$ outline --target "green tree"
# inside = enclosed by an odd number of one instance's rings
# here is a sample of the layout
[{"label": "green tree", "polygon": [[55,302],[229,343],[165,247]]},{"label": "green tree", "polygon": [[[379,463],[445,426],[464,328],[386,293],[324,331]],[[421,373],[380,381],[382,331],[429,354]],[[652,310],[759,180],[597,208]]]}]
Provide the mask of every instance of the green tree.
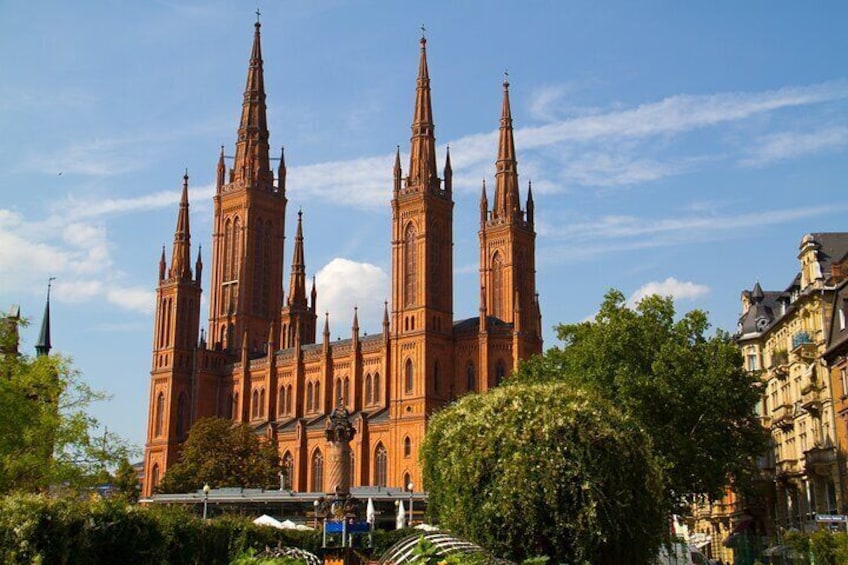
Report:
[{"label": "green tree", "polygon": [[137,502],[140,492],[140,485],[137,471],[129,461],[128,459],[124,459],[120,463],[117,468],[112,479],[112,483],[119,493],[132,502]]},{"label": "green tree", "polygon": [[[37,357],[11,353],[0,355],[0,468],[0,492],[43,490],[50,486],[63,485],[72,488],[84,488],[96,483],[104,470],[112,467],[133,452],[116,434],[97,434],[98,422],[86,412],[91,404],[105,399],[106,395],[91,389],[73,367],[69,359],[60,355]],[[7,324],[0,324],[0,341],[5,343],[16,328]]]},{"label": "green tree", "polygon": [[421,452],[425,486],[429,493],[428,512],[446,528],[501,556],[517,561],[544,554],[556,563],[580,563],[611,564],[646,563],[657,550],[664,527],[662,471],[650,448],[650,440],[634,420],[597,395],[561,383],[502,386],[482,395],[467,395],[432,417]]},{"label": "green tree", "polygon": [[275,445],[271,442],[261,441],[248,424],[234,424],[232,420],[221,418],[205,418],[195,422],[184,445],[179,461],[167,471],[159,487],[159,492],[166,493],[191,492],[207,484],[212,488],[227,487],[245,487],[255,488],[278,484],[280,467],[279,456]]},{"label": "green tree", "polygon": [[653,296],[645,297],[633,308],[629,307],[621,293],[614,290],[608,293],[593,321],[558,326],[557,333],[563,344],[523,364],[512,380],[517,383],[560,382],[594,391],[631,415],[651,437],[654,448],[663,461],[666,477],[667,502],[672,509],[680,510],[689,499],[699,496],[719,497],[729,482],[744,487],[755,467],[754,460],[766,447],[766,436],[753,411],[761,395],[758,375],[744,371],[740,351],[723,331],[707,337],[709,323],[705,312],[694,310],[677,319],[672,299]]}]

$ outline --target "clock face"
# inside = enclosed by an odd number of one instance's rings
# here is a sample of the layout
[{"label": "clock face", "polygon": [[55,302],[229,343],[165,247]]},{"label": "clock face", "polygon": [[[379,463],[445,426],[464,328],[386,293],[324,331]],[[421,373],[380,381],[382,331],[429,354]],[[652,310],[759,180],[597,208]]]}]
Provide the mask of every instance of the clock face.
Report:
[{"label": "clock face", "polygon": [[756,320],[756,326],[759,332],[763,330],[767,327],[769,322],[767,318],[763,317],[761,317]]}]

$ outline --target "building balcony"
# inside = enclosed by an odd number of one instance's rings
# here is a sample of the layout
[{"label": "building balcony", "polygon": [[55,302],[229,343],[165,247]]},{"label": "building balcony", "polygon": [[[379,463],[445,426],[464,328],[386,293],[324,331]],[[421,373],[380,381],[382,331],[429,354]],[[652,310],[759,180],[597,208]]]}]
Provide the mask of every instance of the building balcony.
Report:
[{"label": "building balcony", "polygon": [[775,471],[777,479],[786,479],[797,476],[801,474],[801,469],[797,459],[782,459],[777,462]]},{"label": "building balcony", "polygon": [[804,410],[811,413],[819,413],[821,409],[821,391],[817,385],[810,383],[801,390],[801,405]]},{"label": "building balcony", "polygon": [[790,403],[786,403],[777,407],[772,413],[771,426],[786,429],[792,428],[794,424],[794,405]]},{"label": "building balcony", "polygon": [[808,332],[804,331],[802,332],[798,332],[792,336],[792,354],[801,359],[815,359],[816,355],[816,345]]},{"label": "building balcony", "polygon": [[804,452],[805,462],[805,469],[808,474],[814,474],[825,475],[829,474],[831,470],[837,463],[837,455],[834,447],[824,447],[818,446]]}]

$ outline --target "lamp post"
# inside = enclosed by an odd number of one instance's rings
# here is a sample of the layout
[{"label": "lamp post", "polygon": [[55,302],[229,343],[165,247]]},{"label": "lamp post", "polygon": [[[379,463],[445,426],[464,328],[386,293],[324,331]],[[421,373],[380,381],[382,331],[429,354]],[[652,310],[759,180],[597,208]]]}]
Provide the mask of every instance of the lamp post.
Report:
[{"label": "lamp post", "polygon": [[317,499],[313,501],[314,513],[314,524],[316,530],[318,527],[318,515],[319,499],[318,501]]},{"label": "lamp post", "polygon": [[207,518],[207,510],[209,493],[211,489],[209,485],[205,484],[202,489],[203,493],[203,519],[206,520]]},{"label": "lamp post", "polygon": [[409,510],[408,527],[412,528],[413,510],[413,494],[414,484],[410,481],[407,486],[409,493]]}]

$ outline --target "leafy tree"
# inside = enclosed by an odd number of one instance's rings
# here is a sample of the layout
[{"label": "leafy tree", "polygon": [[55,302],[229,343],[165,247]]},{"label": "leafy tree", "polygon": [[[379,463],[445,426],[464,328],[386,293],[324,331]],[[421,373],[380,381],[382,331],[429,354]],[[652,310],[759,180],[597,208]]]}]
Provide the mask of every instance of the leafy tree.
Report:
[{"label": "leafy tree", "polygon": [[546,554],[554,563],[582,563],[611,564],[646,563],[656,551],[664,528],[662,471],[650,448],[650,440],[634,421],[597,395],[562,383],[503,386],[482,395],[467,395],[432,417],[421,451],[425,485],[429,493],[428,512],[444,527],[512,561]]},{"label": "leafy tree", "polygon": [[112,479],[113,484],[119,492],[131,502],[137,502],[140,492],[140,485],[137,472],[128,459],[124,459],[119,464]]},{"label": "leafy tree", "polygon": [[677,319],[672,299],[655,296],[645,297],[632,309],[619,291],[612,290],[606,296],[594,320],[575,324],[560,325],[556,330],[563,347],[554,347],[523,365],[511,381],[519,383],[560,382],[594,391],[631,415],[652,438],[653,446],[663,462],[666,478],[667,503],[672,510],[680,511],[688,501],[698,496],[720,497],[729,480],[739,487],[746,485],[755,466],[754,461],[766,448],[766,436],[753,411],[760,397],[759,377],[744,370],[740,352],[723,331],[707,337],[709,325],[705,312],[694,310]]},{"label": "leafy tree", "polygon": [[[9,353],[0,355],[0,467],[0,492],[43,490],[50,486],[63,485],[73,488],[84,488],[97,482],[103,471],[113,466],[133,452],[116,434],[95,435],[99,423],[86,412],[91,403],[106,399],[106,395],[91,389],[73,367],[69,359],[60,355],[52,355],[34,358],[23,354]],[[17,334],[15,326],[0,323],[0,340],[4,345]]]},{"label": "leafy tree", "polygon": [[276,447],[273,443],[261,441],[247,423],[234,424],[232,420],[221,418],[205,418],[195,422],[183,447],[180,460],[167,471],[159,487],[159,492],[166,493],[192,492],[207,484],[212,488],[227,487],[244,487],[257,488],[279,483],[280,462]]}]

